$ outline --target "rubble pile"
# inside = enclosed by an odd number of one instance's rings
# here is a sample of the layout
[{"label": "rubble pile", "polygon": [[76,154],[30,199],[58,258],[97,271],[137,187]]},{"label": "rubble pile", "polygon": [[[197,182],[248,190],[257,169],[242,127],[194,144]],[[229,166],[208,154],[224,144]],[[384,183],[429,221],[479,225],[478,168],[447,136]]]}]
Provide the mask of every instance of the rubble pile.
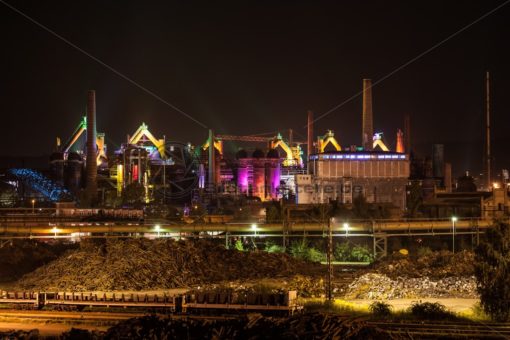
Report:
[{"label": "rubble pile", "polygon": [[169,339],[291,339],[305,338],[310,339],[394,339],[390,334],[361,320],[357,320],[344,316],[315,313],[311,313],[287,318],[264,317],[259,314],[250,314],[246,316],[234,319],[212,320],[193,318],[179,318],[148,316],[128,320],[109,329],[104,335],[105,339],[136,339],[140,338]]},{"label": "rubble pile", "polygon": [[24,274],[32,271],[38,267],[55,260],[60,255],[70,248],[75,248],[76,245],[60,243],[49,244],[32,240],[12,240],[8,241],[0,241],[0,282],[9,282],[17,280]]},{"label": "rubble pile", "polygon": [[108,239],[106,240],[87,240],[80,243],[80,248],[70,251],[52,262],[26,275],[18,281],[18,288],[24,289],[64,290],[83,291],[140,290],[191,287],[202,284],[226,281],[265,278],[287,278],[296,274],[315,275],[323,270],[319,264],[309,262],[293,258],[289,255],[263,252],[242,252],[235,250],[226,250],[222,245],[204,240],[175,241],[171,239],[150,240],[146,239],[130,239],[126,240]]},{"label": "rubble pile", "polygon": [[433,279],[426,276],[418,278],[401,277],[397,277],[393,279],[383,274],[373,273],[368,273],[359,277],[350,284],[345,294],[345,298],[350,299],[388,299],[411,298],[438,298],[442,297],[453,298],[477,298],[476,287],[476,281],[474,276],[466,277],[447,277],[440,279]]},{"label": "rubble pile", "polygon": [[421,256],[414,257],[406,256],[396,253],[372,264],[368,271],[387,275],[392,278],[396,278],[400,276],[412,277],[416,278],[421,277],[428,277],[433,279],[437,279],[454,276],[457,277],[468,277],[474,275],[474,253],[469,251],[461,251],[454,254],[448,251],[437,251],[435,252],[429,252]]},{"label": "rubble pile", "polygon": [[410,298],[438,298],[442,297],[451,298],[477,298],[476,285],[474,274],[474,252],[461,251],[454,254],[448,251],[430,251],[418,256],[409,256],[396,253],[374,263],[368,268],[358,273],[359,275],[353,282],[349,284],[344,294],[345,299],[387,299]]}]

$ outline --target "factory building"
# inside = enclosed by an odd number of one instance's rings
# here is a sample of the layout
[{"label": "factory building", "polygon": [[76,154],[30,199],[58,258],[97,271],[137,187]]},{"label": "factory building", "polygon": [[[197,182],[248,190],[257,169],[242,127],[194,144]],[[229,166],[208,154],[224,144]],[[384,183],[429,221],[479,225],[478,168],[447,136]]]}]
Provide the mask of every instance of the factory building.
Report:
[{"label": "factory building", "polygon": [[334,152],[310,155],[310,174],[296,176],[297,190],[297,204],[326,203],[331,200],[336,200],[345,204],[351,204],[354,198],[362,195],[370,203],[385,203],[404,209],[405,205],[406,187],[409,175],[409,159],[407,154],[388,152],[367,151],[361,152]]},{"label": "factory building", "polygon": [[[296,188],[296,200],[298,204],[309,204],[326,203],[332,200],[345,204],[352,204],[355,198],[362,196],[370,203],[390,205],[404,211],[406,204],[406,189],[410,172],[409,155],[405,153],[403,135],[402,131],[398,129],[396,143],[395,152],[390,151],[384,142],[382,133],[374,133],[373,125],[371,79],[363,79],[362,136],[361,147],[352,146],[342,149],[340,143],[336,140],[332,131],[328,131],[325,135],[317,138],[317,142],[310,145],[312,140],[313,122],[308,124],[309,136],[308,174],[300,174],[295,176]],[[333,150],[328,151],[328,147]]]},{"label": "factory building", "polygon": [[245,151],[241,150],[237,153],[236,172],[236,181],[238,194],[255,197],[259,197],[262,201],[278,199],[278,190],[280,186],[280,169],[281,161],[277,150],[271,149],[265,154],[261,149],[257,149],[253,152],[252,157],[248,157]]}]

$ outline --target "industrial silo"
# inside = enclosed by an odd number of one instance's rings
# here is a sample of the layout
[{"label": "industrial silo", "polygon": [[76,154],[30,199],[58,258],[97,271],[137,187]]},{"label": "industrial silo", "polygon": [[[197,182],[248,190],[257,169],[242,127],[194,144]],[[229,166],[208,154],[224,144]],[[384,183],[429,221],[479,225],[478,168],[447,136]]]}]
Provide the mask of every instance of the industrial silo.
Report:
[{"label": "industrial silo", "polygon": [[266,174],[265,183],[266,197],[272,199],[277,199],[278,194],[277,190],[280,185],[280,169],[279,165],[280,161],[278,150],[274,149],[270,149],[267,154],[265,166],[265,170]]},{"label": "industrial silo", "polygon": [[83,159],[81,155],[75,152],[70,152],[68,156],[64,171],[64,184],[71,192],[75,194],[79,192],[82,186]]},{"label": "industrial silo", "polygon": [[263,151],[257,148],[253,153],[252,157],[253,159],[253,176],[252,191],[252,195],[261,198],[263,201],[265,198],[265,155]]},{"label": "industrial silo", "polygon": [[249,186],[248,173],[248,163],[247,161],[248,155],[246,151],[241,149],[236,153],[237,165],[237,180],[236,178],[237,188],[238,192],[242,194],[247,194]]},{"label": "industrial silo", "polygon": [[64,153],[62,152],[54,152],[50,157],[50,168],[52,179],[57,183],[61,185],[65,184],[64,183]]}]

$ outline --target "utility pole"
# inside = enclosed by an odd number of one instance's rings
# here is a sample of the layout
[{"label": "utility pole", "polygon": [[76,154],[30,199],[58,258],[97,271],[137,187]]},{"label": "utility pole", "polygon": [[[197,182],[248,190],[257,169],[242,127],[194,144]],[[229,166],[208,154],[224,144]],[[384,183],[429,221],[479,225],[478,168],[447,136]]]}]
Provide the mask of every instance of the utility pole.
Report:
[{"label": "utility pole", "polygon": [[167,161],[166,150],[166,135],[163,135],[164,143],[164,148],[165,152],[163,154],[163,204],[167,203],[166,202],[166,165]]},{"label": "utility pole", "polygon": [[333,266],[332,261],[333,245],[332,228],[331,223],[331,219],[328,215],[328,223],[327,227],[328,231],[328,241],[327,262],[328,267],[327,288],[327,297],[328,301],[332,301],[332,288]]},{"label": "utility pole", "polygon": [[490,133],[490,76],[488,70],[486,73],[486,159],[487,165],[486,163],[487,168],[486,172],[487,180],[487,190],[490,191],[492,186],[491,173],[491,156]]}]

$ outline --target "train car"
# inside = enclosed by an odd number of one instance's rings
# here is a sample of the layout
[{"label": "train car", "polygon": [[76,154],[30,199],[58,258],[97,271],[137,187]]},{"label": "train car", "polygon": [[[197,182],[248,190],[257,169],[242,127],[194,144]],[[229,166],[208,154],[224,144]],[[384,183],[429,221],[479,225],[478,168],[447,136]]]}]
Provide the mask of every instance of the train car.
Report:
[{"label": "train car", "polygon": [[304,307],[297,302],[297,291],[286,291],[288,292],[262,294],[252,293],[247,294],[232,292],[225,292],[221,293],[213,292],[190,292],[185,297],[183,309],[190,313],[205,314],[217,313],[262,312],[260,313],[291,315],[302,310]]},{"label": "train car", "polygon": [[171,313],[192,314],[202,314],[258,312],[276,315],[290,315],[302,310],[303,306],[297,302],[297,291],[267,294],[258,294],[254,293],[244,294],[232,292],[227,293],[205,292],[189,292],[185,294],[177,294],[173,295],[165,293],[154,294],[140,293],[106,292],[14,292],[0,291],[0,304],[25,309],[39,309],[46,308],[56,310],[81,310],[85,308],[135,308],[153,311],[157,310]]}]

